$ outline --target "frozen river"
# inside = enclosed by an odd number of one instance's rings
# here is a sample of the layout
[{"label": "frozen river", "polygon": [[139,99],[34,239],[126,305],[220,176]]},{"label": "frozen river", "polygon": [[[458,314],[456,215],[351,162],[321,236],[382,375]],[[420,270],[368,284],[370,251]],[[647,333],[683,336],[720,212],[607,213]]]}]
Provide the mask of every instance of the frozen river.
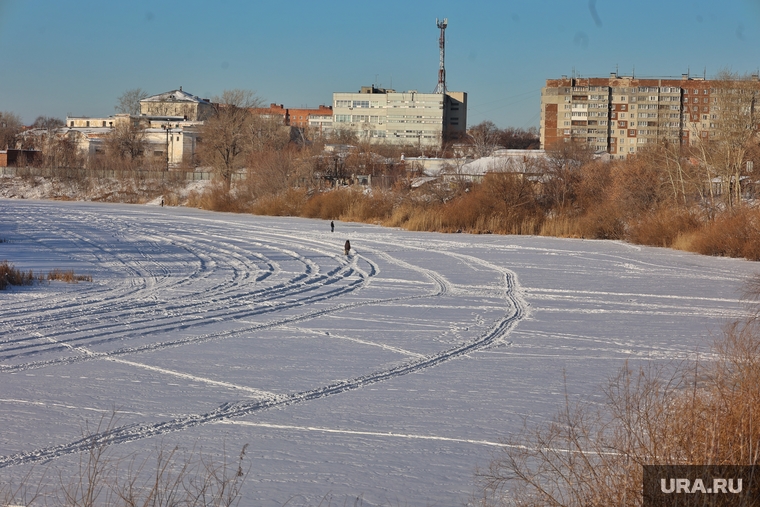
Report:
[{"label": "frozen river", "polygon": [[[627,361],[672,361],[706,349],[723,324],[742,315],[740,286],[756,269],[755,263],[610,242],[507,236],[414,233],[362,224],[336,222],[335,233],[325,221],[215,213],[183,208],[67,202],[0,200],[0,256],[23,270],[69,269],[93,276],[93,283],[49,283],[0,291],[0,481],[16,476],[33,464],[73,473],[82,450],[81,432],[117,410],[112,452],[122,456],[167,445],[219,454],[223,448],[234,455],[247,442],[251,468],[240,505],[316,504],[326,495],[337,504],[361,496],[365,505],[462,505],[474,490],[474,468],[487,466],[492,452],[524,424],[546,420],[560,406],[566,384],[572,396],[589,397]],[[354,248],[350,256],[342,254],[346,238]]]}]

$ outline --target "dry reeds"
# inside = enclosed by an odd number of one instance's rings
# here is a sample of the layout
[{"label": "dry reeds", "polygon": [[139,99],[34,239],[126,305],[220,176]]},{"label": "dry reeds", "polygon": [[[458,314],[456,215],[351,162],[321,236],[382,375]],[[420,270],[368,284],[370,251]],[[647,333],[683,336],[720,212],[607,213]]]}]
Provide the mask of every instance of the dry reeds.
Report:
[{"label": "dry reeds", "polygon": [[760,260],[760,210],[745,207],[725,212],[717,217],[714,221],[705,224],[698,235],[691,239],[691,250],[705,255],[714,255],[745,258],[749,260]]},{"label": "dry reeds", "polygon": [[91,275],[76,275],[73,270],[63,270],[55,269],[47,273],[46,279],[49,281],[62,281],[68,283],[77,283],[81,281],[92,282],[93,280]]},{"label": "dry reeds", "polygon": [[110,422],[101,423],[94,432],[85,434],[82,440],[90,445],[80,454],[79,467],[71,476],[60,475],[58,479],[47,480],[45,472],[36,482],[30,472],[14,484],[10,482],[0,483],[0,505],[59,505],[69,507],[134,507],[138,506],[169,507],[183,506],[194,507],[234,507],[240,503],[242,490],[250,468],[246,453],[248,445],[243,446],[238,456],[230,457],[225,451],[220,459],[215,459],[199,452],[183,452],[177,447],[160,446],[146,457],[115,455],[107,434],[115,427],[113,417]]},{"label": "dry reeds", "polygon": [[629,221],[627,239],[633,243],[652,246],[669,247],[673,246],[677,239],[686,234],[699,230],[702,226],[702,222],[699,216],[693,211],[685,208],[675,207],[661,207],[651,212]]},{"label": "dry reeds", "polygon": [[81,281],[93,282],[92,275],[76,275],[73,270],[63,270],[55,269],[44,275],[42,274],[35,276],[32,270],[25,272],[17,269],[5,259],[0,264],[0,290],[6,289],[9,285],[14,286],[32,285],[36,281],[40,282],[45,281],[62,281],[68,283],[77,283]]},{"label": "dry reeds", "polygon": [[[745,319],[727,326],[713,347],[714,361],[692,361],[666,366],[624,367],[603,391],[604,404],[574,403],[567,395],[565,405],[550,422],[535,427],[525,424],[523,432],[511,440],[495,455],[488,468],[477,472],[481,493],[475,501],[482,506],[579,507],[625,506],[638,507],[642,504],[642,465],[760,465],[760,306]],[[760,275],[747,285],[751,298],[756,304],[760,295]]]},{"label": "dry reeds", "polygon": [[19,286],[24,285],[29,285],[33,284],[35,279],[32,270],[25,272],[18,270],[6,260],[0,262],[0,290],[5,289],[9,285]]}]

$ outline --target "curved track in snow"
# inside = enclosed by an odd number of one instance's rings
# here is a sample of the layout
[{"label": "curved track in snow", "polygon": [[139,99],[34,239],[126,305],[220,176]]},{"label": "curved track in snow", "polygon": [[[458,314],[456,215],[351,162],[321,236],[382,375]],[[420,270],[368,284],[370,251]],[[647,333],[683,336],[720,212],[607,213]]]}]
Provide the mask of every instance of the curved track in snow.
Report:
[{"label": "curved track in snow", "polygon": [[[404,250],[421,250],[425,247],[365,238],[359,252],[346,257],[341,250],[343,237],[315,232],[309,235],[260,224],[256,218],[166,211],[150,207],[121,207],[112,211],[106,206],[71,206],[69,213],[59,214],[68,207],[42,203],[20,206],[0,204],[4,216],[19,225],[10,235],[17,245],[27,240],[46,256],[92,268],[95,282],[48,293],[42,301],[22,293],[8,303],[0,320],[0,376],[90,361],[123,360],[123,364],[136,364],[146,353],[247,336],[360,309],[366,310],[424,300],[428,307],[437,307],[459,290],[436,265],[420,265],[402,255]],[[124,443],[252,414],[260,411],[318,400],[428,369],[501,342],[526,313],[526,306],[518,293],[515,273],[475,257],[438,250],[437,255],[487,271],[492,280],[486,288],[503,309],[479,331],[460,343],[440,342],[438,350],[380,364],[357,376],[289,393],[273,394],[262,390],[257,398],[220,402],[216,409],[155,421],[127,424],[81,439],[0,457],[0,468],[43,461],[85,450],[96,441]],[[408,289],[391,295],[371,290],[380,280],[386,266],[415,277]]]}]

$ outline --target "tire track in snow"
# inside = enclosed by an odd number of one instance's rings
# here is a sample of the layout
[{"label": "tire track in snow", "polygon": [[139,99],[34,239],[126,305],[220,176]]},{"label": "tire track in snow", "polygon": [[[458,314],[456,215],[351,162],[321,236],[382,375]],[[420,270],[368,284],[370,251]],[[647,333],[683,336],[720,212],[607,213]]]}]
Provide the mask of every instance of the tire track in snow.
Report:
[{"label": "tire track in snow", "polygon": [[[119,311],[115,314],[111,307],[116,301],[100,302],[104,310],[87,312],[79,318],[67,318],[70,327],[78,329],[75,333],[65,330],[46,334],[57,343],[95,345],[146,334],[190,329],[195,326],[205,324],[210,319],[241,319],[294,307],[287,301],[309,292],[319,292],[310,299],[300,299],[301,304],[324,300],[324,295],[334,297],[362,287],[377,271],[377,267],[371,263],[369,273],[359,269],[355,262],[349,263],[339,256],[329,256],[322,250],[313,249],[318,253],[337,261],[336,266],[326,273],[321,273],[318,264],[292,250],[256,242],[250,242],[260,248],[275,251],[307,266],[305,272],[271,286],[247,292],[245,300],[240,301],[240,291],[208,301],[210,294],[203,294],[203,298],[185,303],[156,307],[155,311],[168,313],[168,316],[156,315],[140,300],[119,307]],[[30,356],[62,349],[38,340],[39,333],[51,328],[56,329],[51,322],[55,320],[49,312],[42,312],[46,314],[37,317],[40,323],[25,322],[26,327],[35,329],[31,336],[6,340],[0,344],[0,360],[7,360],[21,356]],[[125,331],[119,317],[129,314],[136,309],[148,315],[141,321],[131,320],[129,329]],[[338,282],[348,283],[342,288],[330,288]],[[255,299],[257,308],[251,311],[250,299]],[[358,274],[361,279],[352,281],[352,277]],[[57,310],[69,312],[65,306]]]},{"label": "tire track in snow", "polygon": [[[202,414],[195,414],[156,423],[137,423],[118,427],[61,445],[0,457],[0,469],[19,465],[48,461],[58,457],[85,451],[94,444],[121,444],[184,430],[198,426],[242,417],[265,410],[307,402],[351,391],[413,373],[420,372],[446,362],[489,347],[499,342],[525,315],[525,305],[516,290],[516,276],[506,269],[498,269],[504,276],[505,301],[508,307],[504,316],[498,320],[485,332],[475,339],[437,353],[402,363],[390,368],[293,394],[274,396],[260,400],[252,400],[224,403],[212,411]],[[415,267],[416,270],[426,272],[437,282],[439,295],[447,292],[449,284],[441,275],[423,268]],[[299,320],[304,320],[332,310],[324,310],[305,315]]]},{"label": "tire track in snow", "polygon": [[[150,352],[171,348],[246,335],[258,331],[282,327],[294,323],[302,322],[345,310],[380,304],[385,304],[439,296],[447,292],[447,286],[441,282],[442,277],[433,278],[435,289],[430,293],[392,298],[382,298],[334,305],[329,307],[250,326],[238,329],[205,334],[192,337],[149,344],[138,347],[127,347],[108,352],[88,352],[82,355],[14,365],[0,365],[0,373],[11,373],[60,365],[77,363],[83,361]],[[293,308],[320,301],[310,299],[294,301],[287,305],[268,309],[269,312],[275,312],[284,308]],[[77,349],[73,345],[60,343],[62,348]]]}]

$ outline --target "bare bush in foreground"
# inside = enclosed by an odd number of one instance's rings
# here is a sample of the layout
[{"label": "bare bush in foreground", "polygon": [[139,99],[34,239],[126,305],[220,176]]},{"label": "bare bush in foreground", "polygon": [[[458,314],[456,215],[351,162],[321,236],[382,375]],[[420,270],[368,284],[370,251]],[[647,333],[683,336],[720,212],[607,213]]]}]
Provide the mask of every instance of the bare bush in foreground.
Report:
[{"label": "bare bush in foreground", "polygon": [[[493,458],[488,468],[477,472],[481,493],[472,503],[484,506],[567,507],[642,506],[642,465],[757,465],[760,461],[760,364],[760,312],[756,309],[744,320],[728,325],[714,345],[712,357],[705,361],[687,361],[676,365],[624,367],[603,391],[605,401],[601,404],[574,402],[567,396],[563,407],[552,420],[537,427],[525,426],[522,433],[508,442]],[[747,285],[748,295],[756,304],[760,295],[760,274]]]},{"label": "bare bush in foreground", "polygon": [[46,480],[52,468],[47,469],[42,478],[34,480],[30,471],[16,483],[0,483],[0,505],[80,507],[236,507],[240,502],[242,489],[250,469],[246,456],[247,444],[243,446],[237,457],[231,459],[224,451],[219,459],[194,451],[182,451],[177,447],[159,446],[146,457],[117,456],[109,435],[115,427],[116,418],[114,413],[110,418],[103,418],[94,430],[86,429],[84,439],[89,445],[80,455],[78,467],[72,477],[59,472],[57,486],[51,485]]}]

